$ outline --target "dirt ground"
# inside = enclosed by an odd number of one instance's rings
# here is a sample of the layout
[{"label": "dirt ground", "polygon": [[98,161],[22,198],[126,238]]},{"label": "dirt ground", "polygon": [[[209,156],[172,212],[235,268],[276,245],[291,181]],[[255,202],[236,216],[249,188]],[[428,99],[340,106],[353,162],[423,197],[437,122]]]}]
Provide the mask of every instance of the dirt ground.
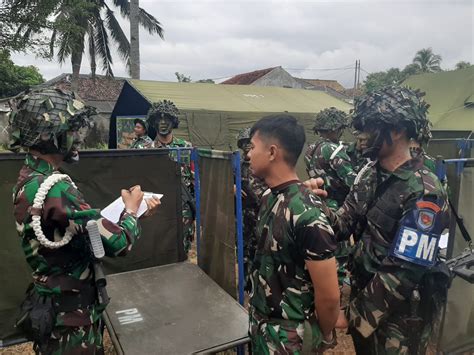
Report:
[{"label": "dirt ground", "polygon": [[[338,331],[337,334],[338,344],[336,348],[326,352],[326,354],[339,355],[350,355],[355,354],[352,341],[349,335],[347,335],[342,331]],[[34,355],[34,351],[32,349],[32,342],[9,347],[4,349],[0,349],[0,355],[15,355],[19,354],[26,355]],[[106,328],[104,335],[104,343],[105,355],[113,355],[117,354],[111,341]],[[193,263],[197,263],[196,252],[195,246],[194,245],[189,254],[189,261]],[[348,299],[348,289],[344,289],[343,302]],[[232,351],[227,351],[229,352],[222,353],[220,355],[236,353]]]}]

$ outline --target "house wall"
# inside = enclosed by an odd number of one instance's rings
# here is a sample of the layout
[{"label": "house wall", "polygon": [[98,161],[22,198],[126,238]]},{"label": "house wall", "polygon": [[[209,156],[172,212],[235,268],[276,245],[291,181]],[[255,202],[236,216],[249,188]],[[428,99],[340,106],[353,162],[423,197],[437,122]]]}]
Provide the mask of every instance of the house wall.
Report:
[{"label": "house wall", "polygon": [[269,86],[284,87],[297,88],[301,89],[304,88],[303,84],[294,78],[287,72],[283,68],[279,67],[273,70],[262,77],[253,82],[252,85],[259,86]]}]

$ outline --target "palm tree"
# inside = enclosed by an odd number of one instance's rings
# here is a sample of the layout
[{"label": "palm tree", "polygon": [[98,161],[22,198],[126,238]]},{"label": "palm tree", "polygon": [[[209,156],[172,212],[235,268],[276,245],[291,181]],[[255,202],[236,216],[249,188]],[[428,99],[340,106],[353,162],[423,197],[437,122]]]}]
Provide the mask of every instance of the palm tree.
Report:
[{"label": "palm tree", "polygon": [[458,62],[455,66],[455,70],[458,70],[467,68],[471,66],[472,64],[469,62],[465,61],[462,61]]},{"label": "palm tree", "polygon": [[130,74],[133,79],[140,79],[140,63],[139,40],[139,0],[130,0]]},{"label": "palm tree", "polygon": [[[82,59],[86,47],[90,58],[92,76],[95,76],[98,58],[104,73],[108,76],[113,76],[110,37],[116,45],[120,56],[130,70],[130,43],[119,24],[114,12],[109,6],[105,0],[7,0],[13,3],[20,4],[25,7],[30,7],[32,17],[37,16],[38,9],[41,9],[41,15],[51,19],[43,28],[31,28],[28,23],[20,23],[16,33],[23,38],[29,38],[41,34],[45,27],[52,31],[49,43],[49,54],[52,58],[56,54],[58,61],[62,63],[70,56],[73,74],[72,81],[73,89],[77,88]],[[154,17],[141,8],[138,8],[139,24],[151,34],[158,34],[162,40],[164,31],[160,22]],[[112,4],[119,8],[122,15],[126,18],[130,17],[130,2],[126,0],[111,0]]]},{"label": "palm tree", "polygon": [[413,60],[413,64],[417,65],[419,69],[419,72],[424,73],[437,72],[441,71],[440,64],[442,59],[441,56],[433,53],[432,48],[426,48],[418,51],[415,56]]}]

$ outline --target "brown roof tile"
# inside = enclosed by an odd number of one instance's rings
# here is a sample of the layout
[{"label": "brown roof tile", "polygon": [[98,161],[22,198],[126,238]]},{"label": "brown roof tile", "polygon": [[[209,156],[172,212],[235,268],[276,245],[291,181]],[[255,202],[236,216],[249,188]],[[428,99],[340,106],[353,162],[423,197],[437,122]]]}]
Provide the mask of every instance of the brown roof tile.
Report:
[{"label": "brown roof tile", "polygon": [[259,70],[254,71],[246,73],[239,74],[223,82],[220,83],[222,84],[237,85],[249,85],[270,72],[276,68],[277,67],[274,67],[270,68]]}]

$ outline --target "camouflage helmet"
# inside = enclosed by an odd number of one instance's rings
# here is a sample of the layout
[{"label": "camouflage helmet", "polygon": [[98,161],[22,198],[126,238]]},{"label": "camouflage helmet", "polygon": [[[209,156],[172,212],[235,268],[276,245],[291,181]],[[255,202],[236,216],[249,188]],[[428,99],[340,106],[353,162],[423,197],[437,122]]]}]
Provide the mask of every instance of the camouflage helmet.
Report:
[{"label": "camouflage helmet", "polygon": [[393,128],[405,128],[407,132],[407,137],[415,140],[420,143],[427,143],[431,137],[430,122],[427,117],[427,113],[429,106],[422,98],[425,94],[418,90],[414,90],[407,87],[393,86],[389,86],[356,99],[352,123],[355,129],[362,131],[368,127],[380,128],[384,127]]},{"label": "camouflage helmet", "polygon": [[9,117],[10,150],[17,151],[22,147],[29,148],[52,143],[57,151],[62,152],[58,142],[58,138],[68,131],[77,131],[83,127],[92,127],[92,122],[89,117],[96,114],[95,108],[86,105],[75,96],[75,94],[52,88],[42,89],[27,91],[15,97],[9,102],[11,109]]},{"label": "camouflage helmet", "polygon": [[316,114],[315,120],[315,124],[313,128],[314,131],[335,131],[341,128],[348,127],[348,115],[344,112],[334,107],[329,108],[325,109]]},{"label": "camouflage helmet", "polygon": [[240,130],[237,136],[237,144],[240,149],[241,149],[243,145],[243,141],[246,140],[250,141],[250,133],[251,129],[252,128],[248,127]]},{"label": "camouflage helmet", "polygon": [[173,124],[173,128],[178,128],[179,122],[179,116],[178,118],[180,112],[173,102],[169,100],[162,100],[152,104],[147,114],[147,121],[148,127],[155,127],[159,121],[162,115],[167,115],[172,120]]}]

